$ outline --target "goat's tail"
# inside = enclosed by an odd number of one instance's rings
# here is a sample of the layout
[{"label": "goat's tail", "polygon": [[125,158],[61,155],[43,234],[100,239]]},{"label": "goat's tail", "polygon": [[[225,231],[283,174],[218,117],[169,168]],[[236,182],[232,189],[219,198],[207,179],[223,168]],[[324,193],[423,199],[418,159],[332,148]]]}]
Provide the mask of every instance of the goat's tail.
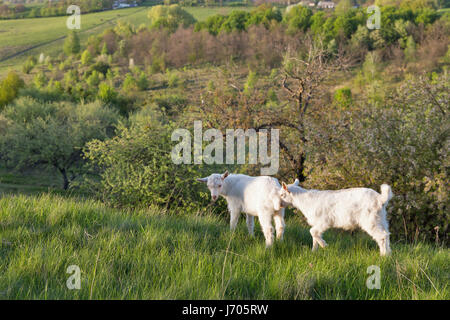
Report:
[{"label": "goat's tail", "polygon": [[386,206],[388,202],[393,196],[393,194],[390,186],[386,184],[382,184],[380,188],[381,190],[381,195],[380,199],[384,207]]}]

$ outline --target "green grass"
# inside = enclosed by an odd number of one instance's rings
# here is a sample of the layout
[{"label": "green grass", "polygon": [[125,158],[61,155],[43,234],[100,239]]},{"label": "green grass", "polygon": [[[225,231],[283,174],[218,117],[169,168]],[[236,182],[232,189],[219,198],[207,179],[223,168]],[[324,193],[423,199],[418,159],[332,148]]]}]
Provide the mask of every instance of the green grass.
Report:
[{"label": "green grass", "polygon": [[[230,232],[225,218],[212,215],[198,216],[193,213],[166,213],[154,208],[136,211],[112,209],[94,200],[85,200],[45,194],[36,196],[18,195],[7,195],[0,199],[0,299],[254,299],[450,299],[450,293],[448,289],[450,250],[423,243],[412,245],[392,243],[393,255],[386,258],[380,257],[375,243],[364,234],[351,235],[341,232],[326,232],[325,237],[329,244],[327,248],[314,253],[310,251],[311,241],[309,233],[297,216],[288,216],[284,242],[276,243],[272,249],[265,249],[263,236],[256,224],[256,237],[250,238],[242,221],[234,234]],[[369,265],[378,265],[381,269],[381,290],[369,290],[365,284],[367,277],[366,270]],[[69,265],[78,265],[81,270],[81,290],[68,290],[65,284],[69,276],[65,271]]]}]

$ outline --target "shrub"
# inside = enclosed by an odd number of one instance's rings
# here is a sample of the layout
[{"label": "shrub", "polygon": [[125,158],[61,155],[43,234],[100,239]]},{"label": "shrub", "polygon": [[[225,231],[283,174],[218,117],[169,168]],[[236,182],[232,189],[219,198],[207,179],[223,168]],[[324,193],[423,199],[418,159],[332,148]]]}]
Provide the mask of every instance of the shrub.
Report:
[{"label": "shrub", "polygon": [[87,84],[92,87],[97,87],[100,82],[100,75],[104,75],[98,72],[99,71],[94,70],[91,74],[86,80]]},{"label": "shrub", "polygon": [[89,65],[92,61],[92,56],[89,50],[85,50],[82,54],[81,59],[81,63],[84,65]]},{"label": "shrub", "polygon": [[145,73],[143,72],[141,72],[138,79],[136,83],[140,91],[141,90],[147,90],[149,86],[149,81]]},{"label": "shrub", "polygon": [[35,87],[39,89],[39,88],[43,88],[47,84],[47,80],[48,80],[44,72],[42,70],[36,74],[33,80]]},{"label": "shrub", "polygon": [[175,165],[171,158],[171,148],[174,144],[171,140],[171,134],[174,126],[167,124],[161,124],[156,119],[162,117],[148,108],[131,117],[133,122],[130,128],[123,127],[115,138],[103,142],[99,141],[92,141],[87,146],[85,154],[92,164],[101,170],[101,180],[97,187],[98,195],[105,201],[115,206],[129,206],[136,207],[154,204],[166,207],[198,208],[201,201],[205,205],[206,198],[205,189],[195,182],[195,178],[201,175],[200,166],[184,165]]},{"label": "shrub", "polygon": [[340,106],[344,108],[348,108],[351,104],[352,102],[352,98],[351,89],[349,88],[342,88],[336,90],[334,96],[334,101]]},{"label": "shrub", "polygon": [[80,41],[78,36],[76,32],[75,31],[71,31],[64,42],[63,49],[67,56],[71,56],[70,55],[79,53],[80,49]]},{"label": "shrub", "polygon": [[407,82],[381,103],[376,101],[366,102],[352,110],[337,110],[319,119],[317,127],[311,129],[309,149],[311,147],[308,168],[312,173],[309,177],[309,182],[316,187],[337,189],[354,186],[369,186],[378,191],[381,183],[391,184],[395,196],[388,207],[391,234],[396,239],[401,238],[412,241],[419,237],[434,240],[438,229],[441,241],[448,241],[448,224],[450,220],[448,185],[448,166],[450,139],[448,124],[449,101],[448,74],[443,74],[432,80],[416,79]]},{"label": "shrub", "polygon": [[29,56],[26,61],[23,65],[22,67],[22,71],[26,74],[29,74],[32,70],[36,64],[36,60],[33,56]]},{"label": "shrub", "polygon": [[99,84],[98,96],[100,99],[101,100],[107,103],[113,103],[117,97],[117,93],[115,89],[104,82],[103,82]]},{"label": "shrub", "polygon": [[176,72],[172,71],[167,73],[167,80],[168,86],[172,88],[175,87],[179,86],[181,84],[181,80]]},{"label": "shrub", "polygon": [[11,71],[6,75],[8,76],[0,82],[0,109],[14,100],[17,96],[20,88],[24,87],[24,82],[15,72]]},{"label": "shrub", "polygon": [[122,89],[126,92],[131,91],[133,91],[137,89],[137,84],[135,79],[132,74],[128,73],[127,73],[122,85]]},{"label": "shrub", "polygon": [[110,66],[108,63],[101,61],[99,61],[93,65],[89,68],[89,72],[91,72],[96,71],[101,73],[106,76],[107,73],[110,68]]}]

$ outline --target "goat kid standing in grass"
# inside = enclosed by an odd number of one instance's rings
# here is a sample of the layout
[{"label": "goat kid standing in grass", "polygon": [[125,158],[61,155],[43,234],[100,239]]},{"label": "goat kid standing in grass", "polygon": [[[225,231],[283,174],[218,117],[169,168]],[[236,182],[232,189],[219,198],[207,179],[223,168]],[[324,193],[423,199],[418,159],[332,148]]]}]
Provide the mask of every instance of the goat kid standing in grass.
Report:
[{"label": "goat kid standing in grass", "polygon": [[379,246],[381,256],[389,255],[391,251],[390,246],[388,225],[386,209],[388,202],[393,196],[390,185],[384,184],[381,185],[381,194],[369,188],[355,188],[332,191],[328,190],[321,191],[317,190],[307,190],[299,186],[299,181],[295,180],[294,184],[287,186],[283,181],[282,186],[279,192],[283,207],[287,205],[292,206],[300,210],[306,218],[308,223],[313,228],[309,229],[313,239],[313,245],[312,250],[315,251],[320,246],[325,248],[326,244],[322,237],[323,232],[332,227],[350,230],[354,229],[358,227],[365,231],[376,241]]},{"label": "goat kid standing in grass", "polygon": [[247,214],[246,219],[249,233],[253,236],[254,230],[254,216],[258,216],[266,241],[266,247],[270,247],[273,243],[273,235],[272,218],[274,219],[277,239],[282,240],[285,226],[284,217],[284,208],[281,207],[279,192],[281,186],[276,178],[267,176],[253,177],[241,174],[229,174],[227,170],[224,174],[218,174],[216,173],[204,178],[198,178],[197,181],[206,183],[211,193],[212,201],[216,201],[220,195],[225,198],[227,202],[230,215],[230,228],[232,231],[236,228],[241,211]]}]

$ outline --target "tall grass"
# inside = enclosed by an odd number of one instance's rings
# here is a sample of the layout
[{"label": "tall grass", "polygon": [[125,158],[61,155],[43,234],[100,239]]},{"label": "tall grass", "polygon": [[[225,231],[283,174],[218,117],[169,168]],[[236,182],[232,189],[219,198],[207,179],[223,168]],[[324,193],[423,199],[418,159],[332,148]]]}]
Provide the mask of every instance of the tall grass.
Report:
[{"label": "tall grass", "polygon": [[[450,253],[448,249],[423,243],[411,244],[392,243],[393,255],[387,258],[380,257],[375,243],[367,236],[361,233],[352,236],[347,233],[330,231],[325,234],[329,247],[314,253],[310,251],[311,241],[309,233],[298,216],[292,215],[287,218],[287,228],[284,241],[277,243],[270,249],[265,249],[263,236],[257,224],[255,238],[250,238],[246,231],[245,223],[241,223],[236,232],[230,233],[226,219],[213,215],[200,216],[193,212],[166,213],[154,208],[136,211],[112,209],[94,200],[71,199],[55,195],[44,194],[39,196],[5,195],[0,201],[0,299],[240,299],[450,299],[448,286]],[[371,265],[378,265],[381,270],[381,290],[371,290],[366,287],[367,269]],[[69,275],[66,271],[69,265],[78,265],[81,270],[81,290],[69,290],[66,285]]]}]

